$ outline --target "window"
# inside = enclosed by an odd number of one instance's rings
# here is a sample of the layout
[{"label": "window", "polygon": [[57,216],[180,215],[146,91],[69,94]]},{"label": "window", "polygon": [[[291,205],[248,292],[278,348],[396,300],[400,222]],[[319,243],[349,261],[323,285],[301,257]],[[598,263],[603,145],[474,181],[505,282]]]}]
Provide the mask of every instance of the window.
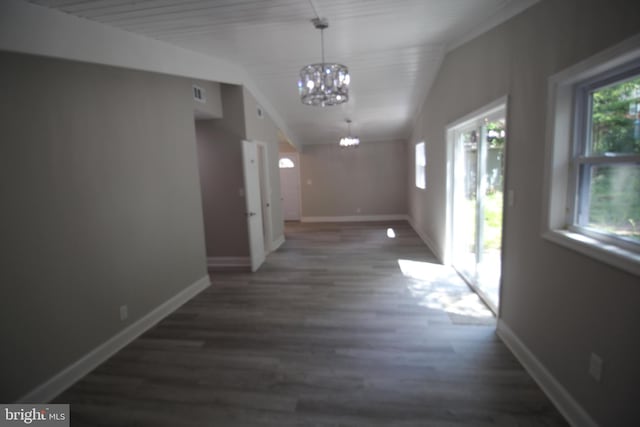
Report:
[{"label": "window", "polygon": [[640,36],[636,36],[551,77],[549,83],[545,172],[545,195],[544,199],[543,236],[547,239],[633,273],[640,275]]},{"label": "window", "polygon": [[416,187],[424,190],[426,187],[426,155],[425,142],[421,142],[415,145],[415,165]]},{"label": "window", "polygon": [[575,153],[572,160],[572,186],[575,190],[575,200],[571,206],[570,229],[600,239],[634,249],[640,245],[640,62],[631,68],[623,67],[577,86],[575,113],[576,137],[574,141]]},{"label": "window", "polygon": [[294,168],[295,166],[294,161],[293,163],[292,159],[285,157],[284,157],[279,160],[279,168],[283,169],[286,168]]}]

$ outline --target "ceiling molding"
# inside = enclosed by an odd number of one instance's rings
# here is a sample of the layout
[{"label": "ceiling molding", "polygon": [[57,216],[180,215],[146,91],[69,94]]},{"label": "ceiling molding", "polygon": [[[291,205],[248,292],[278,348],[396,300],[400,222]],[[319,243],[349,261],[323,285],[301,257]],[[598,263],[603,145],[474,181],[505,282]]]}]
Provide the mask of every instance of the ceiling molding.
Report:
[{"label": "ceiling molding", "polygon": [[484,22],[478,25],[474,25],[474,29],[470,32],[448,44],[447,47],[447,52],[452,51],[497,26],[507,21],[540,1],[541,0],[506,0],[506,5],[498,10],[499,11]]},{"label": "ceiling molding", "polygon": [[19,0],[3,0],[0,4],[0,49],[11,51],[113,66],[178,75],[193,78],[239,84],[244,70],[228,61],[194,52],[163,42],[61,12],[57,10],[35,5]]}]

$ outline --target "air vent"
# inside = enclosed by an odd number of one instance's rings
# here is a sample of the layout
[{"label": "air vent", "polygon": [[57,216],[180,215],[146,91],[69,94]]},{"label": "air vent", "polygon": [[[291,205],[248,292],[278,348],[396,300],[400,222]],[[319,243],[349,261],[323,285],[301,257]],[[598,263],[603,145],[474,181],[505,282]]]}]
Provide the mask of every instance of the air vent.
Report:
[{"label": "air vent", "polygon": [[194,100],[199,102],[202,103],[206,103],[205,91],[204,88],[194,85],[192,86],[193,92],[193,96]]}]

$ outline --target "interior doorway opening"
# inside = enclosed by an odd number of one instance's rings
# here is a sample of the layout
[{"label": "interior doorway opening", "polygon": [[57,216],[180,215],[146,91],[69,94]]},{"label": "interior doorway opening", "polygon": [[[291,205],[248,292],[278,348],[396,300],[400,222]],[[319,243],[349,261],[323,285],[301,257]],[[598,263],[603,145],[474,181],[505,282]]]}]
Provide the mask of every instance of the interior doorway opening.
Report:
[{"label": "interior doorway opening", "polygon": [[497,314],[499,309],[502,263],[503,222],[507,135],[506,99],[501,99],[449,125],[447,130],[448,156],[448,184],[447,188],[448,234],[448,261],[480,296],[489,307]]},{"label": "interior doorway opening", "polygon": [[301,221],[301,199],[300,176],[300,158],[298,152],[280,152],[279,166],[281,187],[283,214],[284,221]]}]

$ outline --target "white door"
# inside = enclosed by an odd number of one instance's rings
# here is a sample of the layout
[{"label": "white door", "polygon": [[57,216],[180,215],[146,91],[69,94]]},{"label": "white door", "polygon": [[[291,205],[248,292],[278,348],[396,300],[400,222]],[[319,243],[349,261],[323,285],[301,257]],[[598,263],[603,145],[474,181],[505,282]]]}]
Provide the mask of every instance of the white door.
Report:
[{"label": "white door", "polygon": [[271,250],[272,235],[271,226],[271,204],[270,200],[271,196],[270,183],[269,185],[268,156],[267,147],[265,143],[256,141],[258,157],[261,207],[262,214],[263,236],[265,253],[269,253]]},{"label": "white door", "polygon": [[245,186],[246,212],[248,225],[251,265],[252,271],[256,271],[265,260],[264,240],[261,203],[261,199],[258,158],[257,143],[249,141],[242,141],[243,167]]},{"label": "white door", "polygon": [[283,200],[283,214],[284,220],[300,220],[300,186],[299,163],[298,153],[282,153],[280,156],[280,164],[281,192]]}]

